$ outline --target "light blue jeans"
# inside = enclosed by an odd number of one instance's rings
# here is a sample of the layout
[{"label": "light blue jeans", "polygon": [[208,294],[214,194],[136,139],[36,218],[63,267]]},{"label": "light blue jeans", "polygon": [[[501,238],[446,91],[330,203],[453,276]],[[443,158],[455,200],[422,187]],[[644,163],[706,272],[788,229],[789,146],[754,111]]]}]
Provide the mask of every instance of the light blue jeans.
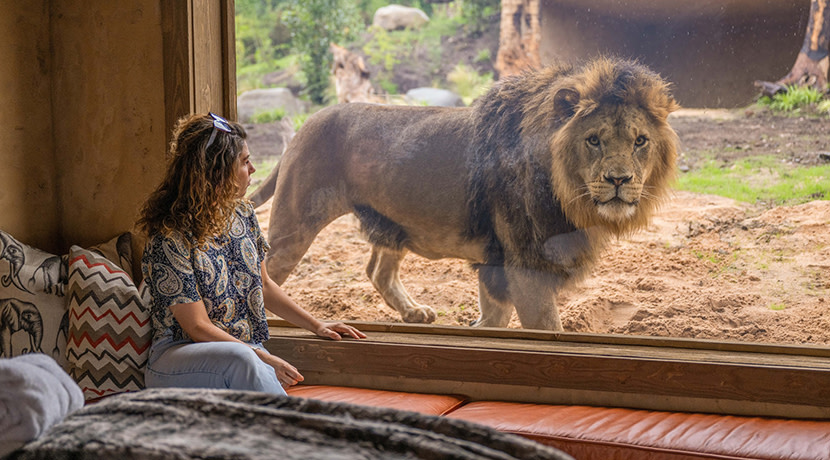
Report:
[{"label": "light blue jeans", "polygon": [[204,388],[260,391],[274,394],[287,395],[276,376],[274,368],[262,361],[250,347],[255,347],[267,351],[261,344],[242,344],[234,342],[209,342],[175,341],[166,337],[154,341],[150,348],[147,368],[145,372],[145,384],[147,388],[175,387],[180,388]]}]

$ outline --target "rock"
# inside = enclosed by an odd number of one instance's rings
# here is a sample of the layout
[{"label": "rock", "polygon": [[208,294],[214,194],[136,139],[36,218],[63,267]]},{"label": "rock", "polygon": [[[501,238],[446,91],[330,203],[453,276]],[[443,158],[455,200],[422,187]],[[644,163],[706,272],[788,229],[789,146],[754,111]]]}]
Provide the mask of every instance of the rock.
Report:
[{"label": "rock", "polygon": [[377,9],[373,18],[373,26],[378,26],[386,30],[392,30],[410,28],[418,28],[429,21],[429,17],[421,9],[394,4]]},{"label": "rock", "polygon": [[268,123],[248,124],[243,125],[247,132],[248,136],[247,142],[252,158],[259,160],[266,158],[272,158],[281,156],[284,152],[288,142],[294,137],[295,133],[293,123],[289,117],[286,117],[281,120]]},{"label": "rock", "polygon": [[295,77],[299,69],[293,67],[288,69],[276,71],[268,73],[262,77],[262,85],[267,88],[272,88],[279,87],[289,89],[296,97],[303,88],[304,84]]},{"label": "rock", "polygon": [[308,103],[295,97],[289,89],[285,88],[269,88],[265,89],[256,89],[244,92],[238,97],[237,104],[239,117],[239,121],[245,123],[250,122],[253,116],[258,113],[272,111],[278,109],[284,110],[286,116],[291,116],[306,112],[309,107]]},{"label": "rock", "polygon": [[408,91],[405,96],[408,102],[418,104],[425,104],[429,106],[461,107],[465,105],[461,97],[448,90],[435,88],[422,87],[413,89]]}]

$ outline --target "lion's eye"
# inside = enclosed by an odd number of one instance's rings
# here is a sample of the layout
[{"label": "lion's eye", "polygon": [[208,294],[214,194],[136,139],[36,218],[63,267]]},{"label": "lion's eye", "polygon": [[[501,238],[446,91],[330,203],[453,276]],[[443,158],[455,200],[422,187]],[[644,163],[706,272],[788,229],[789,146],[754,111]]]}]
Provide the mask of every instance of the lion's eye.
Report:
[{"label": "lion's eye", "polygon": [[594,146],[598,146],[600,145],[600,141],[597,135],[592,135],[586,140],[590,145]]},{"label": "lion's eye", "polygon": [[641,135],[636,138],[635,142],[635,146],[637,147],[641,147],[646,144],[648,140],[646,136],[642,135]]}]

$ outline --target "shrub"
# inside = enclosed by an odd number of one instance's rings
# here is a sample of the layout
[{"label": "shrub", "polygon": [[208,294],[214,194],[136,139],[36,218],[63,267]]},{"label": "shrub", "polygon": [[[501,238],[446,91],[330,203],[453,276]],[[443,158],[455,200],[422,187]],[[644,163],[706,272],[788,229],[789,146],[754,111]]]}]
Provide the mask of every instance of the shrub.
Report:
[{"label": "shrub", "polygon": [[266,111],[259,111],[254,114],[251,118],[251,122],[257,124],[264,123],[268,123],[282,120],[286,114],[284,109],[280,108],[274,110]]},{"label": "shrub", "polygon": [[489,72],[483,75],[478,74],[476,70],[463,64],[459,64],[448,74],[447,79],[451,84],[453,89],[462,99],[466,105],[470,105],[475,99],[486,92],[492,86],[493,80],[493,75]]},{"label": "shrub", "polygon": [[313,103],[323,105],[330,80],[329,76],[332,58],[329,48],[330,43],[350,39],[360,22],[353,2],[344,0],[291,0],[283,18],[292,32],[292,50],[301,57],[300,66],[306,78],[306,91]]}]

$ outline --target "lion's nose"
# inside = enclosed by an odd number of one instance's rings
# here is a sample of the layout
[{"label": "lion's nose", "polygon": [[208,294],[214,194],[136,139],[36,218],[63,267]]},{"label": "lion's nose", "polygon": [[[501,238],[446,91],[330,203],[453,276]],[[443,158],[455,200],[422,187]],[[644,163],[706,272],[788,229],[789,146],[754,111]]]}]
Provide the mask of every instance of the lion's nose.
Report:
[{"label": "lion's nose", "polygon": [[610,183],[616,187],[618,187],[631,181],[633,176],[605,176],[604,179],[609,183]]}]

